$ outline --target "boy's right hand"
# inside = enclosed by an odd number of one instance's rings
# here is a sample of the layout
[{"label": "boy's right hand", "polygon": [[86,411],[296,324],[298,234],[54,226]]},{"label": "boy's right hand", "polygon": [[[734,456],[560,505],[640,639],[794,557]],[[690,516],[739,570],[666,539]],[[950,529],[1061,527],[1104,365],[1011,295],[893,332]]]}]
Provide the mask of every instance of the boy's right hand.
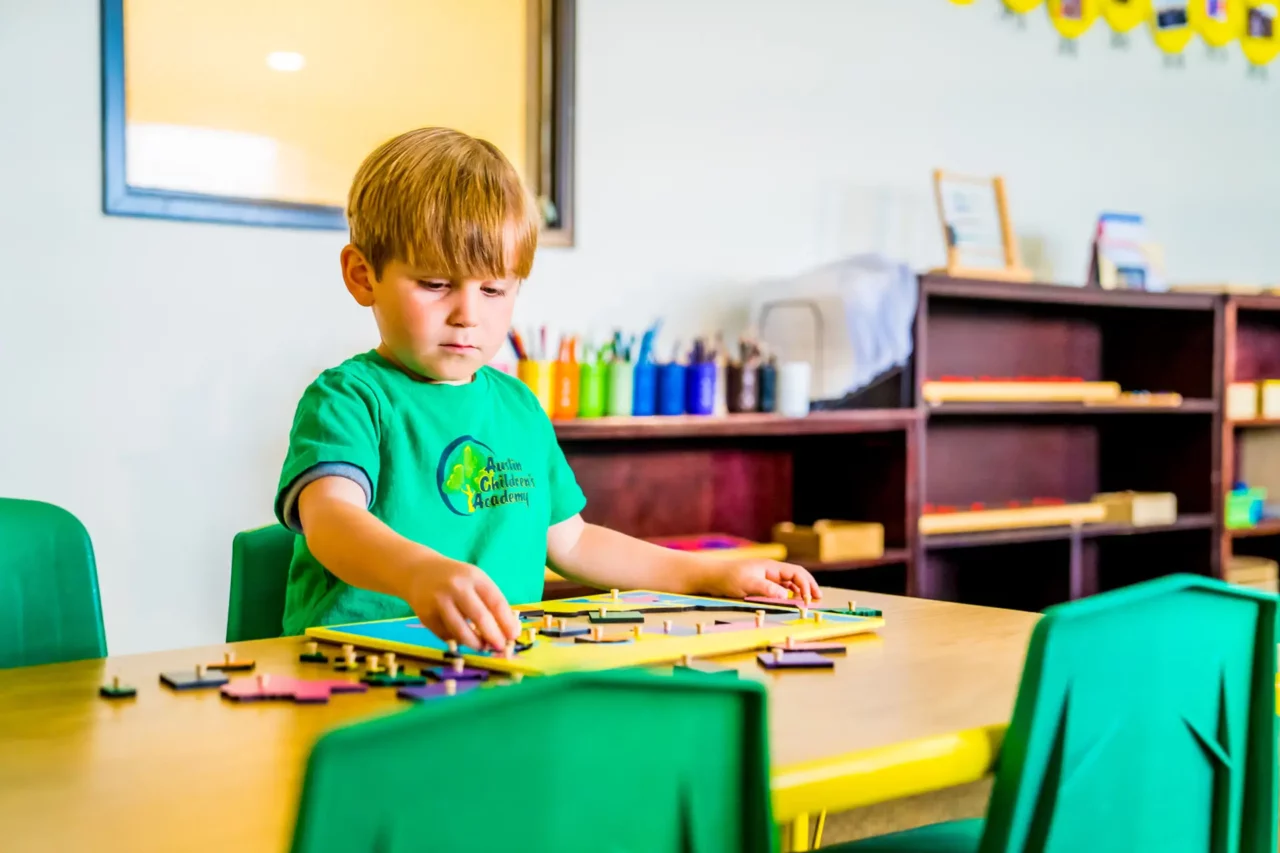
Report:
[{"label": "boy's right hand", "polygon": [[424,626],[443,640],[455,640],[460,644],[478,650],[488,647],[499,650],[518,637],[521,629],[517,618],[497,585],[478,567],[458,561],[448,561],[442,565],[437,558],[432,565],[414,573],[407,601]]}]

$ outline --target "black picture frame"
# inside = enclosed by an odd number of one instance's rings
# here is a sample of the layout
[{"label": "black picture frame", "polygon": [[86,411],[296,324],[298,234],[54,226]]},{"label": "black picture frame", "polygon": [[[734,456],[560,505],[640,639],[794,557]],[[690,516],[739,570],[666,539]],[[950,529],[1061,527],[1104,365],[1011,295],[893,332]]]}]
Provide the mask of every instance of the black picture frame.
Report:
[{"label": "black picture frame", "polygon": [[[125,37],[124,0],[101,0],[101,37],[103,212],[109,215],[300,229],[347,230],[345,214],[342,207],[135,187],[128,184],[126,172]],[[572,245],[573,210],[575,49],[575,0],[536,0],[544,4],[549,23],[550,56],[544,60],[537,84],[543,89],[542,106],[548,110],[549,125],[539,140],[540,176],[535,192],[549,201],[554,213],[544,228],[543,242],[554,245]]]}]

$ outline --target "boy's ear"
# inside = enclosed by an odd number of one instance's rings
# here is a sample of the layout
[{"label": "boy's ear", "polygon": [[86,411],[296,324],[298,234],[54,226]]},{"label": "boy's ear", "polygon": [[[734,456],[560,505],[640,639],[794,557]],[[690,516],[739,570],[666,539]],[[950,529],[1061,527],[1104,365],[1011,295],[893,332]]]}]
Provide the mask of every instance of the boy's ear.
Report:
[{"label": "boy's ear", "polygon": [[340,258],[344,281],[353,298],[363,307],[372,307],[374,303],[374,293],[373,286],[376,279],[371,266],[361,251],[349,243],[342,250]]}]

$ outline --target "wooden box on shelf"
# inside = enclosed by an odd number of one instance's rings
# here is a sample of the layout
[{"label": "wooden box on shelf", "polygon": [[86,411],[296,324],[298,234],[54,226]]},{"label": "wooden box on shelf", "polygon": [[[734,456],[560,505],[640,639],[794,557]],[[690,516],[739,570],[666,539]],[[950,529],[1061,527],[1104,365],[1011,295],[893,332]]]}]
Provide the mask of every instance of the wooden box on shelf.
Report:
[{"label": "wooden box on shelf", "polygon": [[1268,379],[1258,382],[1257,396],[1259,412],[1258,416],[1265,419],[1280,419],[1280,380]]},{"label": "wooden box on shelf", "polygon": [[827,562],[880,559],[884,554],[884,525],[877,523],[839,521],[822,519],[817,521],[811,526],[798,526],[790,522],[781,522],[773,527],[773,539],[786,547],[788,558]]},{"label": "wooden box on shelf", "polygon": [[1105,507],[1105,522],[1130,524],[1137,527],[1148,526],[1171,525],[1177,521],[1177,498],[1172,492],[1145,492],[1126,491],[1096,494],[1092,501]]},{"label": "wooden box on shelf", "polygon": [[1227,419],[1231,421],[1240,421],[1253,420],[1259,418],[1259,398],[1257,385],[1253,382],[1234,382],[1227,385],[1225,404]]},{"label": "wooden box on shelf", "polygon": [[984,508],[961,511],[928,512],[921,516],[919,532],[923,535],[931,535],[996,530],[1005,530],[1034,527],[1067,526],[1104,521],[1105,509],[1101,504],[1087,503],[1068,503],[1064,502],[1001,508]]}]

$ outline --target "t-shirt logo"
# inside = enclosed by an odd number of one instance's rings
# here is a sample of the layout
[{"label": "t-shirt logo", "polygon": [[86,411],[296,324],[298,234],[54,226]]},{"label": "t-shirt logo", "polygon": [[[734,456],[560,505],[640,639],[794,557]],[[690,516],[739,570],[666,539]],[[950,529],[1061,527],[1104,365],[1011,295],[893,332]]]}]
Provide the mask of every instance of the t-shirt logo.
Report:
[{"label": "t-shirt logo", "polygon": [[472,515],[478,511],[513,504],[529,505],[530,492],[536,485],[533,477],[526,472],[520,462],[514,458],[500,459],[489,446],[467,434],[451,442],[441,455],[437,473],[437,486],[443,502],[453,513],[464,516]]}]

